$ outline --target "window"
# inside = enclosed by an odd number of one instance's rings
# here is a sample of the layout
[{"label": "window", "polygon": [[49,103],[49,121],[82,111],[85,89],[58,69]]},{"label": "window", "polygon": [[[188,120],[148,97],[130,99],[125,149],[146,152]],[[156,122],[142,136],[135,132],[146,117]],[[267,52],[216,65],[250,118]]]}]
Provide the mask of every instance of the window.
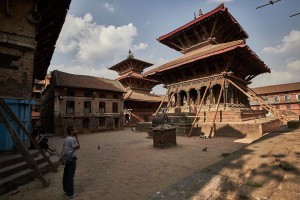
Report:
[{"label": "window", "polygon": [[105,128],[106,126],[106,118],[104,117],[100,117],[99,120],[99,128]]},{"label": "window", "polygon": [[99,113],[105,113],[105,104],[106,106],[105,102],[99,102]]},{"label": "window", "polygon": [[85,114],[90,113],[91,113],[91,102],[89,101],[85,101],[84,104],[84,112]]},{"label": "window", "polygon": [[264,101],[268,102],[269,100],[269,98],[267,97],[263,99],[265,100]]},{"label": "window", "polygon": [[84,94],[85,97],[92,97],[93,95],[92,91],[85,91]]},{"label": "window", "polygon": [[300,94],[296,95],[296,100],[299,101],[300,101]]},{"label": "window", "polygon": [[118,113],[118,103],[114,102],[112,106],[113,108],[113,113]]},{"label": "window", "polygon": [[67,114],[71,114],[75,113],[75,102],[73,101],[66,101],[66,112]]},{"label": "window", "polygon": [[75,96],[75,90],[71,89],[67,89],[67,96]]},{"label": "window", "polygon": [[119,97],[119,95],[117,94],[113,94],[113,98],[118,99]]},{"label": "window", "polygon": [[84,129],[88,129],[89,127],[89,119],[84,118],[82,121],[82,124]]},{"label": "window", "polygon": [[284,98],[285,101],[290,101],[290,95],[285,95]]},{"label": "window", "polygon": [[104,92],[100,92],[99,97],[102,98],[106,98],[106,93]]},{"label": "window", "polygon": [[274,102],[279,102],[279,96],[274,96]]}]

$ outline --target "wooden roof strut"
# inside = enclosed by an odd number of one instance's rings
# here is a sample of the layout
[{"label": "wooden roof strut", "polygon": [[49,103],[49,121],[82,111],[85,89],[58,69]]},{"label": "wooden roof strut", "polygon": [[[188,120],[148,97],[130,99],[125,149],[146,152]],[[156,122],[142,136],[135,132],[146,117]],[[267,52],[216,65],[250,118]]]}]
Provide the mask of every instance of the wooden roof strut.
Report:
[{"label": "wooden roof strut", "polygon": [[190,137],[192,136],[192,132],[195,124],[197,121],[197,119],[200,114],[203,103],[206,96],[206,94],[211,84],[211,81],[209,81],[207,85],[203,96],[202,97],[200,104],[197,110],[197,113],[192,124],[189,134],[189,138]]}]

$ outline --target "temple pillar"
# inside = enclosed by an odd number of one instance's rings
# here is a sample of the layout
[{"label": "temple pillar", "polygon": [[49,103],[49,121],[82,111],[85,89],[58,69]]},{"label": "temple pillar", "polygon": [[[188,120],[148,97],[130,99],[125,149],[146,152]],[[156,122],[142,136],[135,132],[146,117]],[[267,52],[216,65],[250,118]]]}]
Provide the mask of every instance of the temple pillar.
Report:
[{"label": "temple pillar", "polygon": [[230,104],[234,104],[234,88],[231,87],[230,92]]},{"label": "temple pillar", "polygon": [[201,102],[201,91],[199,88],[197,91],[197,101],[196,101],[199,106]]},{"label": "temple pillar", "polygon": [[210,96],[209,94],[209,104],[212,105],[213,103],[213,94],[214,96],[213,92],[213,88],[211,86],[209,89]]},{"label": "temple pillar", "polygon": [[180,92],[178,92],[177,95],[177,99],[176,106],[179,106],[180,108],[181,104],[181,99]]},{"label": "temple pillar", "polygon": [[187,97],[187,105],[190,106],[190,91],[186,91]]}]

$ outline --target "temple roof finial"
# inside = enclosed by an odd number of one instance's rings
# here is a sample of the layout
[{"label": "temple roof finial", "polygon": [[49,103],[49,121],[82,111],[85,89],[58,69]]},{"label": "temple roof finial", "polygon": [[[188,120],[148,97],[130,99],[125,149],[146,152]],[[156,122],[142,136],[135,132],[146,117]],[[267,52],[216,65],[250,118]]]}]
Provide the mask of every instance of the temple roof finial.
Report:
[{"label": "temple roof finial", "polygon": [[202,10],[200,8],[199,10],[198,17],[201,17],[203,14]]},{"label": "temple roof finial", "polygon": [[128,57],[129,58],[134,58],[133,54],[129,48]]}]

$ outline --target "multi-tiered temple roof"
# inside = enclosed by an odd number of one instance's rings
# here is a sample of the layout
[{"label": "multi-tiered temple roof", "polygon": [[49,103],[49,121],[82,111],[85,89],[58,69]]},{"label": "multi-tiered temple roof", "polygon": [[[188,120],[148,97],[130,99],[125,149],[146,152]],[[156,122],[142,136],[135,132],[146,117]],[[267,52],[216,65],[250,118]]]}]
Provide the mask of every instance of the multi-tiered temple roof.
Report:
[{"label": "multi-tiered temple roof", "polygon": [[[183,53],[184,55],[147,72],[144,76],[158,80],[166,84],[172,84],[178,82],[205,77],[226,72],[232,72],[237,77],[250,83],[253,78],[260,74],[270,72],[270,70],[260,58],[247,46],[245,41],[248,37],[248,35],[234,18],[223,4],[206,14],[202,15],[190,22],[158,38],[158,41],[174,49]],[[177,77],[172,76],[176,73]]]},{"label": "multi-tiered temple roof", "polygon": [[148,101],[161,102],[161,96],[154,95],[150,93],[153,87],[159,84],[159,82],[153,79],[144,77],[142,74],[144,69],[149,67],[153,65],[153,64],[134,58],[134,57],[130,50],[128,57],[124,60],[116,64],[108,69],[116,71],[120,75],[117,79],[123,86],[127,92],[124,98],[125,100],[127,99],[143,101]]}]

